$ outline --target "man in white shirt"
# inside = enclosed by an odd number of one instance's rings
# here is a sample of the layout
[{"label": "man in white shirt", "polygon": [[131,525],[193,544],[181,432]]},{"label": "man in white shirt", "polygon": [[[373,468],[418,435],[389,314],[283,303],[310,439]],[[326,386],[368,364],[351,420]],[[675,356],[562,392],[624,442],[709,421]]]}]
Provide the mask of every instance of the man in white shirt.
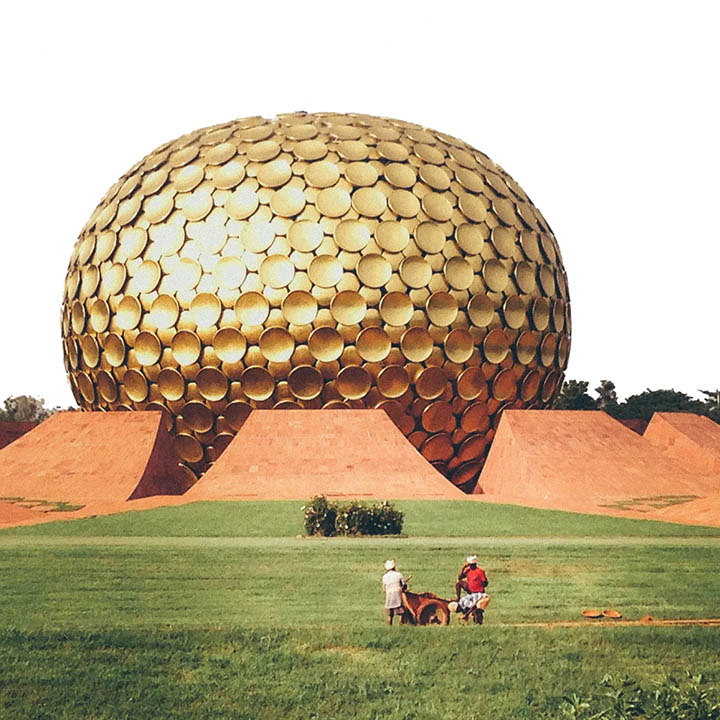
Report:
[{"label": "man in white shirt", "polygon": [[385,565],[386,572],[382,578],[382,586],[385,593],[385,607],[387,615],[387,624],[392,626],[393,617],[396,615],[402,616],[404,610],[402,604],[402,593],[406,586],[406,582],[403,576],[396,568],[394,560],[386,560]]}]

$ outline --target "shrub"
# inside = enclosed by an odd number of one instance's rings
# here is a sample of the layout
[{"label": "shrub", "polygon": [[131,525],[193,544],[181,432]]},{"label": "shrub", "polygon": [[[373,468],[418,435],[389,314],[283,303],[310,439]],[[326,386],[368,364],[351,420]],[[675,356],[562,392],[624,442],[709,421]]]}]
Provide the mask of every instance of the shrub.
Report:
[{"label": "shrub", "polygon": [[306,534],[312,536],[316,535],[328,537],[335,534],[337,510],[337,506],[333,503],[329,503],[325,496],[315,496],[308,505],[302,507],[304,514],[304,522]]},{"label": "shrub", "polygon": [[656,720],[720,720],[720,700],[714,688],[708,688],[702,675],[688,674],[682,682],[670,676],[644,687],[634,680],[627,678],[617,680],[607,675],[602,681],[603,691],[598,695],[583,698],[575,694],[564,698],[561,708],[562,717],[571,720],[594,720],[602,718],[609,720],[629,720],[633,718],[652,718]]},{"label": "shrub", "polygon": [[401,534],[405,515],[386,501],[370,506],[362,502],[354,501],[341,505],[329,502],[325,496],[316,496],[303,508],[305,520],[305,529],[307,534],[324,536],[339,535],[347,536],[360,535],[382,535]]}]

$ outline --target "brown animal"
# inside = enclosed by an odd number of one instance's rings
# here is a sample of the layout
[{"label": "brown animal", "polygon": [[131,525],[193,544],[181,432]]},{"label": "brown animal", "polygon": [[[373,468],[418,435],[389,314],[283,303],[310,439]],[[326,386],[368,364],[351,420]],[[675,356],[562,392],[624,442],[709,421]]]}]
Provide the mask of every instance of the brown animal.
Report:
[{"label": "brown animal", "polygon": [[442,598],[431,592],[414,593],[404,589],[402,596],[404,611],[401,622],[405,624],[424,625],[436,624],[449,625],[451,613],[448,608],[449,601]]}]

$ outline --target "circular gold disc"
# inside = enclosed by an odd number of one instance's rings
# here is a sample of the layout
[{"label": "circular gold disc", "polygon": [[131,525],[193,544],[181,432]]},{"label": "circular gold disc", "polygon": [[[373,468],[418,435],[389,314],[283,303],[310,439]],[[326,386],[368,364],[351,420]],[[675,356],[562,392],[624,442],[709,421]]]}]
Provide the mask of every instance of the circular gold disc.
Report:
[{"label": "circular gold disc", "polygon": [[293,223],[288,232],[288,240],[292,248],[301,252],[311,252],[317,248],[321,243],[323,239],[323,232],[321,226],[314,222],[307,220],[301,220]]},{"label": "circular gold disc", "polygon": [[492,396],[497,400],[501,402],[508,400],[515,396],[517,388],[517,381],[514,374],[511,370],[502,370],[493,378],[492,385]]},{"label": "circular gold disc", "polygon": [[399,222],[395,221],[386,221],[379,224],[375,231],[375,236],[378,244],[383,249],[389,252],[394,253],[402,252],[407,246],[410,239],[410,235],[406,227]]},{"label": "circular gold disc", "polygon": [[509,327],[515,329],[519,328],[524,324],[526,317],[526,309],[525,304],[521,297],[514,295],[507,298],[503,305],[503,314],[506,322]]},{"label": "circular gold disc", "polygon": [[439,291],[432,294],[428,299],[426,305],[426,309],[431,322],[435,325],[442,327],[451,325],[457,317],[458,313],[458,304],[454,297],[448,293],[443,291]]},{"label": "circular gold disc", "polygon": [[271,374],[264,368],[256,366],[252,366],[245,369],[241,376],[242,389],[246,396],[252,400],[259,401],[265,400],[271,396],[275,388],[274,380]]},{"label": "circular gold disc", "polygon": [[309,185],[318,188],[327,188],[333,186],[338,180],[340,175],[338,167],[335,163],[323,161],[311,163],[305,170],[305,178]]},{"label": "circular gold disc", "polygon": [[202,349],[202,344],[200,339],[193,331],[187,330],[180,330],[174,336],[172,340],[171,349],[175,359],[181,366],[191,365],[197,362],[200,356]]},{"label": "circular gold disc", "polygon": [[141,365],[146,366],[153,365],[159,361],[162,351],[162,346],[157,336],[153,332],[143,331],[136,338],[134,347],[136,356]]},{"label": "circular gold disc", "polygon": [[334,328],[328,327],[319,327],[314,330],[309,337],[308,342],[308,347],[313,357],[324,362],[330,362],[338,359],[342,353],[344,343],[341,335]]},{"label": "circular gold disc", "polygon": [[185,390],[185,381],[183,375],[173,368],[165,368],[159,372],[157,383],[161,394],[166,400],[175,401],[183,397]]},{"label": "circular gold disc", "polygon": [[419,256],[411,256],[404,259],[400,265],[400,276],[404,283],[412,288],[421,288],[426,286],[429,282],[432,275],[432,269],[426,260]]},{"label": "circular gold disc", "polygon": [[491,241],[501,256],[508,258],[513,256],[514,250],[518,241],[518,237],[517,233],[514,229],[501,226],[496,226],[491,233]]},{"label": "circular gold disc", "polygon": [[358,292],[347,290],[334,295],[330,304],[330,310],[333,318],[339,323],[346,325],[352,325],[360,323],[364,319],[367,308],[367,304],[364,298]]},{"label": "circular gold disc", "polygon": [[271,327],[264,330],[259,339],[259,346],[264,357],[273,362],[285,362],[289,360],[292,355],[294,348],[294,341],[292,336],[286,329],[279,327]]},{"label": "circular gold disc", "polygon": [[423,444],[420,450],[422,455],[430,462],[448,460],[452,456],[454,451],[451,439],[449,434],[441,432],[430,436]]},{"label": "circular gold disc", "polygon": [[234,363],[239,362],[243,357],[246,351],[247,344],[245,338],[240,331],[235,328],[229,327],[225,327],[217,331],[213,339],[213,348],[218,359],[223,362]]},{"label": "circular gold disc", "polygon": [[516,342],[516,352],[518,361],[523,365],[527,365],[531,363],[535,357],[538,346],[538,339],[535,333],[531,331],[524,331],[518,338]]},{"label": "circular gold disc", "polygon": [[119,326],[125,330],[130,330],[136,327],[140,320],[142,313],[142,307],[138,299],[132,296],[125,296],[120,302],[116,314],[116,320]]},{"label": "circular gold disc", "polygon": [[344,368],[338,373],[336,381],[336,386],[339,393],[345,398],[351,400],[359,399],[365,396],[371,387],[371,378],[368,372],[365,368],[357,366],[349,366]]},{"label": "circular gold disc", "polygon": [[304,364],[293,369],[288,377],[288,386],[292,395],[301,400],[311,400],[319,396],[323,387],[323,381],[322,374],[315,368]]},{"label": "circular gold disc", "polygon": [[445,264],[443,272],[448,284],[453,288],[459,290],[465,290],[471,286],[474,276],[474,272],[472,267],[468,261],[460,257],[451,257]]},{"label": "circular gold disc", "polygon": [[415,231],[415,237],[418,247],[427,253],[434,254],[441,252],[445,246],[446,242],[446,236],[441,226],[431,222],[422,222],[417,227]]},{"label": "circular gold disc", "polygon": [[436,367],[430,367],[422,369],[415,380],[415,388],[417,393],[422,399],[433,400],[440,397],[444,392],[447,386],[447,378],[442,368]]},{"label": "circular gold disc", "polygon": [[460,424],[462,429],[466,432],[483,432],[489,428],[490,422],[487,405],[484,401],[479,401],[473,403],[466,408],[462,414]]},{"label": "circular gold disc", "polygon": [[433,342],[432,338],[426,329],[418,327],[412,327],[405,331],[401,338],[401,349],[404,356],[411,362],[424,362],[430,355],[433,348]]},{"label": "circular gold disc", "polygon": [[178,304],[174,297],[167,295],[160,295],[153,301],[150,312],[150,321],[159,329],[166,329],[171,327],[176,323],[179,313],[179,309]]},{"label": "circular gold disc", "polygon": [[317,196],[316,201],[317,210],[324,215],[334,218],[342,216],[350,209],[351,203],[351,199],[350,195],[347,191],[337,188],[327,188],[320,191]]},{"label": "circular gold disc", "polygon": [[490,331],[483,341],[483,346],[484,354],[488,362],[494,364],[498,364],[503,361],[509,351],[509,343],[506,335],[504,331],[500,329],[495,329]]},{"label": "circular gold disc", "polygon": [[385,359],[390,351],[391,345],[390,339],[385,332],[381,328],[373,327],[363,329],[358,335],[356,341],[356,347],[359,354],[363,359],[369,362],[379,362]]},{"label": "circular gold disc", "polygon": [[252,411],[252,406],[245,402],[237,400],[232,402],[227,405],[224,411],[224,418],[233,430],[239,430],[247,419]]},{"label": "circular gold disc", "polygon": [[380,393],[387,398],[396,398],[405,394],[409,387],[410,381],[406,371],[403,367],[396,365],[391,365],[383,368],[378,375],[377,380],[377,386]]},{"label": "circular gold disc", "polygon": [[99,393],[103,400],[109,403],[112,403],[116,401],[118,396],[118,391],[116,382],[112,375],[108,371],[100,370],[96,376],[96,380]]},{"label": "circular gold disc", "polygon": [[369,254],[363,256],[359,261],[357,267],[357,274],[360,281],[368,287],[377,288],[384,286],[390,279],[392,272],[392,268],[388,260],[380,254]]},{"label": "circular gold disc", "polygon": [[283,300],[281,307],[284,316],[289,323],[297,325],[303,325],[312,323],[317,315],[318,307],[317,301],[309,292],[302,290],[291,291]]},{"label": "circular gold disc", "polygon": [[343,268],[339,260],[335,257],[331,255],[318,255],[311,261],[308,272],[311,281],[317,285],[324,288],[329,288],[338,284],[343,274]]},{"label": "circular gold disc", "polygon": [[127,369],[124,374],[122,384],[129,398],[134,402],[142,402],[147,398],[148,392],[148,385],[147,380],[140,370],[131,369]]},{"label": "circular gold disc", "polygon": [[182,419],[191,429],[197,432],[207,432],[212,429],[214,422],[214,416],[211,410],[203,403],[196,401],[191,401],[182,408]]},{"label": "circular gold disc", "polygon": [[173,442],[174,448],[181,459],[191,463],[199,462],[203,457],[203,448],[199,441],[191,435],[186,433],[180,433],[175,436]]},{"label": "circular gold disc", "polygon": [[286,256],[280,255],[271,255],[263,260],[259,272],[261,280],[267,285],[272,288],[283,288],[290,284],[295,274],[295,269],[291,261]]},{"label": "circular gold disc", "polygon": [[487,286],[491,291],[498,292],[503,292],[508,283],[509,279],[507,270],[501,261],[495,259],[491,259],[486,262],[483,267],[482,272],[483,277]]},{"label": "circular gold disc", "polygon": [[337,225],[334,235],[335,240],[339,247],[349,252],[356,252],[362,250],[367,245],[370,240],[371,234],[370,228],[362,222],[355,220],[344,220]]},{"label": "circular gold disc", "polygon": [[298,214],[304,209],[306,201],[304,194],[300,189],[288,186],[274,192],[270,202],[270,207],[275,214],[281,217],[292,217]]},{"label": "circular gold disc", "polygon": [[459,396],[465,400],[473,400],[487,393],[487,386],[481,370],[477,367],[468,367],[458,376],[457,383],[457,388]]},{"label": "circular gold disc", "polygon": [[524,402],[531,402],[537,395],[540,388],[542,377],[537,370],[531,370],[524,378],[521,387],[520,395]]},{"label": "circular gold disc", "polygon": [[423,429],[430,433],[442,432],[453,418],[452,409],[449,403],[441,401],[431,402],[423,411],[421,421]]},{"label": "circular gold disc", "polygon": [[466,329],[457,328],[450,331],[446,337],[444,342],[445,352],[448,358],[453,362],[460,364],[465,363],[472,355],[474,348],[474,341],[472,336]]},{"label": "circular gold disc", "polygon": [[126,347],[121,337],[114,333],[110,333],[105,338],[103,342],[103,353],[112,367],[120,367],[125,360],[126,354]]},{"label": "circular gold disc", "polygon": [[395,326],[401,326],[407,324],[411,319],[413,312],[413,304],[409,297],[404,293],[398,292],[390,292],[383,296],[379,305],[379,310],[381,318],[390,325]]},{"label": "circular gold disc", "polygon": [[266,298],[262,294],[252,291],[243,294],[239,297],[235,305],[235,313],[238,319],[243,325],[255,326],[263,324],[269,315],[269,304]]},{"label": "circular gold disc", "polygon": [[487,327],[492,321],[495,311],[492,301],[485,295],[476,295],[472,297],[468,306],[468,313],[473,324],[478,327]]},{"label": "circular gold disc", "polygon": [[192,301],[190,307],[190,315],[199,328],[205,328],[210,327],[218,322],[222,310],[222,306],[219,299],[215,295],[208,293],[199,293]]}]

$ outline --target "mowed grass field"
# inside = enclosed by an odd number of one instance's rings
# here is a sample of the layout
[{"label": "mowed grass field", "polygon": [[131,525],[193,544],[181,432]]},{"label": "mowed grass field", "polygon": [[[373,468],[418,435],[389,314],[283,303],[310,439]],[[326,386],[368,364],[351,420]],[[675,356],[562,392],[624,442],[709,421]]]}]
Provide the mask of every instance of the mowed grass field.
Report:
[{"label": "mowed grass field", "polygon": [[[603,619],[588,627],[523,627],[520,623],[579,619],[582,608],[617,609],[628,619],[714,617],[720,615],[720,530],[466,502],[402,502],[408,538],[302,539],[302,513],[298,502],[204,503],[2,531],[0,535],[0,718],[464,718],[559,718],[563,696],[594,691],[605,674],[660,680],[666,673],[701,672],[720,687],[720,627],[624,627]],[[416,591],[430,590],[449,598],[461,561],[470,553],[477,553],[490,578],[492,603],[482,627],[451,623],[450,627],[385,627],[380,579],[384,560],[393,557]]]}]

